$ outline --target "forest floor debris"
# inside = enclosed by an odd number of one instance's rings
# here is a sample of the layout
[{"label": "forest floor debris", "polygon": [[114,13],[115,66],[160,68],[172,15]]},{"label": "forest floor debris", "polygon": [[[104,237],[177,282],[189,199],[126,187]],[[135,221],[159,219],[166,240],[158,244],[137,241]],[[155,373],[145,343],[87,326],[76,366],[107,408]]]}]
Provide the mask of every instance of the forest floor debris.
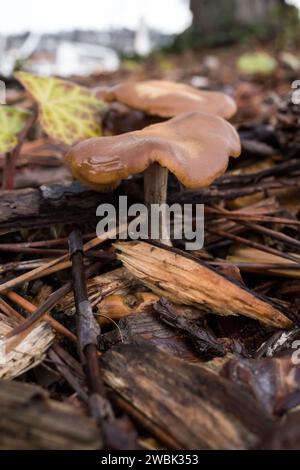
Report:
[{"label": "forest floor debris", "polygon": [[[139,241],[129,242],[110,240],[115,231],[100,239],[96,237],[96,208],[101,202],[116,204],[120,195],[127,195],[131,202],[143,201],[143,181],[139,176],[122,183],[114,193],[96,193],[73,181],[63,162],[66,146],[48,139],[36,121],[23,145],[16,166],[15,189],[0,192],[0,332],[1,336],[0,387],[0,408],[5,417],[0,426],[1,448],[94,449],[98,448],[207,449],[300,448],[298,407],[300,403],[300,281],[300,182],[299,139],[300,105],[291,104],[291,84],[298,74],[279,62],[275,71],[268,78],[245,74],[230,66],[236,57],[222,53],[217,72],[206,70],[199,57],[191,54],[170,59],[168,69],[149,61],[134,69],[81,79],[85,86],[112,85],[127,78],[162,78],[190,83],[204,75],[210,89],[230,92],[238,103],[238,112],[232,121],[241,136],[242,157],[230,162],[229,171],[205,190],[182,190],[174,178],[169,177],[168,201],[183,204],[205,203],[205,249],[188,253],[181,242],[174,239],[174,248]],[[83,368],[79,360],[77,318],[81,301],[87,302],[101,333]],[[78,227],[83,241],[80,266],[69,259],[68,236]],[[28,109],[33,106],[32,99],[11,80],[7,96],[14,96],[14,105],[25,103]],[[80,271],[85,296],[74,302],[71,271],[72,261],[74,275]],[[95,364],[99,365],[100,383],[93,374]],[[0,158],[0,173],[5,167],[4,158]],[[29,426],[33,432],[24,439]],[[9,354],[3,356],[3,343]],[[75,281],[75,298],[79,288]]]}]

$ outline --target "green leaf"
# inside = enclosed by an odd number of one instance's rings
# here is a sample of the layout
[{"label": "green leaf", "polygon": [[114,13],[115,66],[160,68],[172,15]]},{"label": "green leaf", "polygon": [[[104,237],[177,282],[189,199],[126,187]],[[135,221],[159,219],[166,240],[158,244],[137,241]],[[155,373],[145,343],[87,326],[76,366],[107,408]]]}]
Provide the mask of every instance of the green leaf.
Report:
[{"label": "green leaf", "polygon": [[47,135],[68,145],[71,145],[84,139],[101,136],[101,112],[104,108],[103,102],[96,98],[94,94],[88,89],[68,81],[52,77],[40,77],[24,72],[18,72],[15,76],[38,103],[39,107],[39,120],[43,128]]},{"label": "green leaf", "polygon": [[0,153],[6,153],[12,150],[17,146],[19,134],[23,130],[30,115],[30,112],[12,107],[11,106],[1,105],[0,108]]},{"label": "green leaf", "polygon": [[277,61],[271,56],[265,52],[257,52],[253,53],[249,53],[241,55],[237,62],[237,66],[241,72],[252,75],[257,74],[268,75],[272,73],[276,69],[277,65]]}]

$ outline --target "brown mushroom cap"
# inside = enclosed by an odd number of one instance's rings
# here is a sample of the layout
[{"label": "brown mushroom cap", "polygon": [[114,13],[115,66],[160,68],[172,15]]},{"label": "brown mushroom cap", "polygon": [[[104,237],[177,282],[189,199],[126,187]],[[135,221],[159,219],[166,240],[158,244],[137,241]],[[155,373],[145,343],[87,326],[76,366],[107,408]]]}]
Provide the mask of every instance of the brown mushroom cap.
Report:
[{"label": "brown mushroom cap", "polygon": [[99,88],[99,95],[103,99],[109,102],[114,101],[118,101],[132,108],[144,111],[148,114],[168,118],[189,112],[203,112],[215,114],[227,119],[233,116],[237,109],[235,101],[230,97],[220,92],[215,92],[199,90],[185,84],[168,81],[158,80],[151,80],[140,82],[124,82],[109,89]]},{"label": "brown mushroom cap", "polygon": [[209,186],[214,180],[225,172],[227,167],[230,156],[236,157],[240,154],[241,148],[239,136],[233,126],[222,118],[211,114],[199,113],[188,113],[164,122],[147,127],[142,130],[110,137],[93,138],[82,142],[73,147],[66,157],[66,162],[70,167],[74,176],[82,182],[96,190],[103,191],[117,186],[123,180],[134,174],[141,173],[153,163],[158,162],[160,166],[168,168],[178,179],[185,186],[189,188],[200,188]]}]

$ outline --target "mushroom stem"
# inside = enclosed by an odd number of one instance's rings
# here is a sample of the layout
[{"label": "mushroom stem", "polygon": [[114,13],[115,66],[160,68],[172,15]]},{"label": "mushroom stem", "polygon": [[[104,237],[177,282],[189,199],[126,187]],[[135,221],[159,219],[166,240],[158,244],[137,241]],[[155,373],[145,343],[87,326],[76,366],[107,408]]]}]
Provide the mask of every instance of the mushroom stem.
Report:
[{"label": "mushroom stem", "polygon": [[[144,199],[149,211],[149,216],[148,220],[149,228],[149,233],[151,233],[151,208],[152,204],[166,204],[167,196],[168,173],[168,169],[159,165],[159,164],[155,162],[150,165],[144,172]],[[161,207],[159,213],[159,238],[160,242],[168,246],[172,246],[166,221],[166,207]]]}]

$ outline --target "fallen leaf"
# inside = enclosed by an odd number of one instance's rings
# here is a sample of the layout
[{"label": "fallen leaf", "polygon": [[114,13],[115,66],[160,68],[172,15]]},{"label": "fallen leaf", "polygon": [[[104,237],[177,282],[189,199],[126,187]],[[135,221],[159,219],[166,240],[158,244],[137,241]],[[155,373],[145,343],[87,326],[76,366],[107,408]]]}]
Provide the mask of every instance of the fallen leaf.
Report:
[{"label": "fallen leaf", "polygon": [[16,108],[9,106],[2,105],[0,108],[0,153],[5,153],[10,151],[14,149],[18,143],[18,137],[19,133],[23,130],[30,115],[28,111]]},{"label": "fallen leaf", "polygon": [[84,139],[100,136],[102,132],[101,127],[101,112],[104,108],[103,102],[96,98],[94,94],[88,89],[68,81],[52,77],[39,77],[26,72],[18,72],[15,76],[38,103],[39,109],[39,119],[42,126],[47,135],[68,145],[71,145]]}]

